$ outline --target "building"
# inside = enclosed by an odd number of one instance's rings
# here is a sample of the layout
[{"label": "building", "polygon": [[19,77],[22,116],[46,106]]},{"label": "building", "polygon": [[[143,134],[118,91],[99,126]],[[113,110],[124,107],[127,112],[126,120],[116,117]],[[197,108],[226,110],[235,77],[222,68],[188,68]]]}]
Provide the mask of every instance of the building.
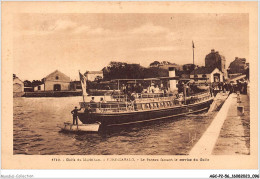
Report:
[{"label": "building", "polygon": [[191,72],[190,77],[191,78],[207,78],[207,80],[202,79],[194,80],[200,83],[209,82],[207,83],[218,82],[223,82],[224,80],[224,76],[223,72],[221,72],[218,68],[214,67],[200,67]]},{"label": "building", "polygon": [[228,73],[231,74],[243,74],[245,73],[247,68],[249,67],[249,63],[246,63],[246,59],[245,58],[241,58],[235,57],[235,60],[231,62],[228,69]]},{"label": "building", "polygon": [[218,68],[224,75],[225,80],[227,77],[226,60],[224,56],[220,55],[218,51],[216,51],[213,49],[212,48],[211,53],[210,52],[207,56],[206,54],[205,61],[205,67],[210,68]]},{"label": "building", "polygon": [[96,78],[103,79],[103,71],[87,71],[87,73],[86,71],[84,75],[86,76],[86,77],[88,81],[95,81]]},{"label": "building", "polygon": [[14,76],[13,79],[13,92],[16,93],[20,93],[24,92],[24,85],[23,81],[18,78],[19,77]]},{"label": "building", "polygon": [[39,84],[39,85],[32,87],[34,92],[39,91],[43,91],[46,89],[44,87],[46,86],[43,84]]},{"label": "building", "polygon": [[82,89],[81,82],[79,81],[71,81],[70,84],[70,90],[73,91],[82,91]]},{"label": "building", "polygon": [[[44,78],[42,80],[44,84],[43,86],[41,85],[37,86],[37,89],[39,91],[43,89],[41,89],[44,85],[44,91],[66,91],[70,90],[70,78],[61,72],[57,70],[56,70]],[[39,90],[38,88],[39,86],[40,88]]]}]

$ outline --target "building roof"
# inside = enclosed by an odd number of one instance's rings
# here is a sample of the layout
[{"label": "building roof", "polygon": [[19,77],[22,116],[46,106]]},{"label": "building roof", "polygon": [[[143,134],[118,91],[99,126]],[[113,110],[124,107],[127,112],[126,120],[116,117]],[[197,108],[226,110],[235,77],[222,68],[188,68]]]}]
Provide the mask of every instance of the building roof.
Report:
[{"label": "building roof", "polygon": [[13,81],[18,80],[22,83],[23,83],[23,81],[17,77],[13,78]]},{"label": "building roof", "polygon": [[227,80],[228,82],[232,81],[236,82],[235,81],[246,78],[246,75],[238,75],[240,76],[236,76],[231,78]]},{"label": "building roof", "polygon": [[87,71],[86,74],[103,74],[103,71]]},{"label": "building roof", "polygon": [[44,79],[46,79],[52,75],[56,73],[60,73],[61,74],[68,78],[70,78],[68,76],[58,70],[55,70],[55,71],[46,76]]},{"label": "building roof", "polygon": [[198,74],[209,74],[213,72],[216,68],[217,67],[200,67],[194,70],[190,73],[191,75]]}]

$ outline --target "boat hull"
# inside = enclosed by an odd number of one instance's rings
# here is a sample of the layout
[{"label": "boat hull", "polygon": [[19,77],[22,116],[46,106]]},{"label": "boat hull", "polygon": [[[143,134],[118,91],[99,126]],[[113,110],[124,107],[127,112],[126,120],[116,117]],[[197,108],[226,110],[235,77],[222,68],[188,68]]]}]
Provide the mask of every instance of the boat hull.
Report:
[{"label": "boat hull", "polygon": [[99,122],[100,122],[102,127],[110,126],[114,126],[127,125],[136,123],[152,121],[170,118],[187,115],[189,114],[202,112],[208,110],[213,100],[211,97],[210,99],[209,99],[205,101],[193,104],[178,106],[170,107],[166,108],[149,110],[133,111],[118,113],[89,113],[79,112],[78,114],[80,121],[84,124]]}]

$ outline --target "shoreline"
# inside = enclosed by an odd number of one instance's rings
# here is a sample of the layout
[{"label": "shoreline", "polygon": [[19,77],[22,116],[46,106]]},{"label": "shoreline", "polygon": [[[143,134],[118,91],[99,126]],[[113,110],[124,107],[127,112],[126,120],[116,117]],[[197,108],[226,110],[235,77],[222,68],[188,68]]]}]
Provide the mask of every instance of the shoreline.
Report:
[{"label": "shoreline", "polygon": [[82,96],[82,91],[42,91],[40,92],[25,92],[23,96],[21,97],[40,97],[38,98],[43,97],[65,97],[78,96]]}]

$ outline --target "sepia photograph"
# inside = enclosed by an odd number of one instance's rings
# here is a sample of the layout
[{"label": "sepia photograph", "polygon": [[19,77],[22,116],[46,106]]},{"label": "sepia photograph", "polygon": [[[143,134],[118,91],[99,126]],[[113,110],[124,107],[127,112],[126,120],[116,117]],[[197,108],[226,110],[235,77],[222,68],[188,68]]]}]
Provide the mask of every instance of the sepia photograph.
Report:
[{"label": "sepia photograph", "polygon": [[[212,152],[216,154],[250,154],[250,110],[248,89],[250,85],[249,66],[248,14],[89,14],[18,14],[14,26],[15,35],[14,56],[13,91],[14,95],[14,127],[14,154],[47,154],[116,155],[134,154],[151,155],[155,154],[184,155],[189,153],[195,143],[200,139],[211,124],[215,123],[214,119],[220,124],[212,126],[212,130],[215,134],[216,144]],[[231,109],[220,109],[226,101],[230,103],[224,107]],[[86,132],[95,132],[98,134],[81,134]],[[225,115],[227,119],[221,119]],[[234,124],[237,128],[233,129]]]},{"label": "sepia photograph", "polygon": [[[257,134],[257,103],[253,103],[256,108],[252,108],[252,100],[258,95],[256,83],[257,77],[251,73],[257,71],[257,56],[252,55],[255,49],[250,43],[250,13],[241,11],[197,12],[188,11],[128,12],[113,11],[114,6],[119,6],[131,8],[131,4],[112,4],[111,12],[96,10],[88,11],[87,7],[94,4],[88,3],[85,10],[76,10],[60,12],[52,11],[38,11],[25,9],[12,14],[12,18],[8,19],[10,33],[7,42],[12,46],[5,51],[7,56],[1,61],[12,61],[9,65],[8,78],[9,88],[12,84],[9,75],[13,74],[12,98],[3,98],[10,109],[10,148],[12,157],[50,157],[52,162],[79,161],[75,156],[80,157],[80,161],[112,162],[132,162],[132,164],[142,162],[167,162],[168,169],[171,162],[211,162],[210,157],[252,157],[258,149],[255,143],[258,139]],[[257,166],[257,162],[248,164],[248,167]],[[13,6],[7,2],[4,7]],[[168,4],[167,8],[177,8]],[[2,123],[8,121],[2,117]],[[252,133],[252,121],[255,126]],[[70,157],[58,158],[63,155]],[[196,160],[190,156],[197,156]],[[252,118],[252,112],[256,116]],[[5,36],[7,31],[3,30]]]}]

